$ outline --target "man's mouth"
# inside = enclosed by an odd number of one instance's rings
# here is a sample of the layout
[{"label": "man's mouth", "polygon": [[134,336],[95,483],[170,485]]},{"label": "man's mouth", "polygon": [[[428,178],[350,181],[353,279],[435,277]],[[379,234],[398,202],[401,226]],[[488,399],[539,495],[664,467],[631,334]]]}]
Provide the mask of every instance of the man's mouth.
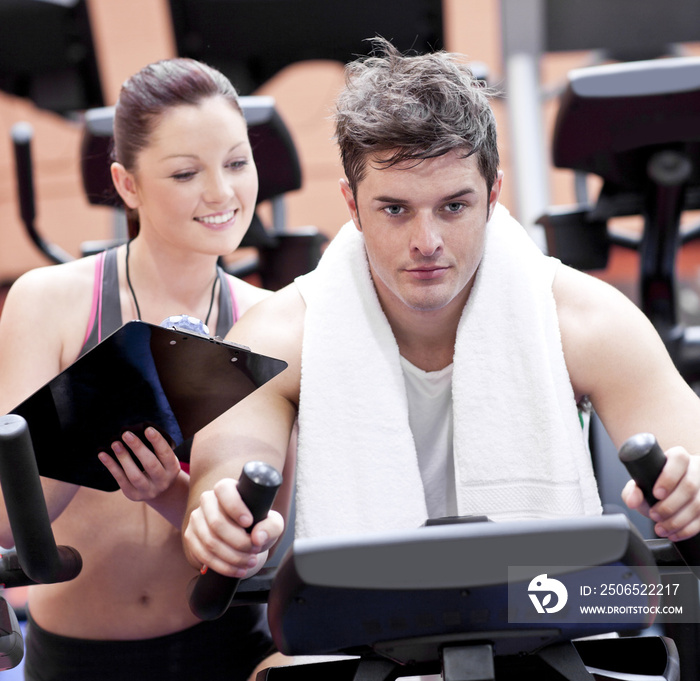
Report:
[{"label": "man's mouth", "polygon": [[416,279],[426,280],[440,277],[443,273],[447,271],[447,267],[438,266],[429,266],[406,269],[407,273],[412,277]]}]

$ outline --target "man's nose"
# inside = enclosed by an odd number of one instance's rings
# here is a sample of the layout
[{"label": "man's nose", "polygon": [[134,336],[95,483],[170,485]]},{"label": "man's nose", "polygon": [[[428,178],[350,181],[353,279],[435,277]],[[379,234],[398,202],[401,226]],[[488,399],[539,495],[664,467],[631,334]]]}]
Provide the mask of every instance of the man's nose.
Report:
[{"label": "man's nose", "polygon": [[433,256],[442,247],[442,237],[441,232],[433,216],[428,216],[418,215],[413,226],[411,248],[419,251],[424,257]]}]

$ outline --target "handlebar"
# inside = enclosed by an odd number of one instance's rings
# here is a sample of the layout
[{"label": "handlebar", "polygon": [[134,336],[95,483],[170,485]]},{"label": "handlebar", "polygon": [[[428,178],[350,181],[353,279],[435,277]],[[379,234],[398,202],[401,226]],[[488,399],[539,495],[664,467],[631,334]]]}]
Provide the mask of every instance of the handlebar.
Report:
[{"label": "handlebar", "polygon": [[[619,457],[626,467],[630,475],[641,488],[648,503],[652,506],[656,501],[651,490],[666,461],[664,454],[653,435],[642,433],[629,438],[619,450]],[[222,615],[230,605],[237,591],[240,580],[224,577],[208,569],[204,574],[196,578],[190,587],[190,608],[201,619],[214,619]],[[700,535],[690,539],[674,543],[665,538],[647,539],[646,543],[657,566],[667,573],[683,573],[690,571],[700,580]],[[266,602],[276,570],[264,571],[245,582],[241,589],[243,598],[235,597],[242,602]],[[246,499],[240,489],[246,476],[248,463],[239,482],[239,493]],[[254,524],[266,515],[266,511],[254,520]],[[281,478],[274,468],[271,475]],[[271,493],[273,498],[277,490],[276,486]],[[246,501],[252,512],[251,505]]]},{"label": "handlebar", "polygon": [[18,194],[21,218],[25,224],[29,236],[42,253],[55,263],[69,262],[75,258],[55,244],[48,242],[37,232],[35,224],[36,213],[31,151],[31,142],[33,135],[33,128],[28,122],[19,122],[12,126],[11,134],[14,150]]},{"label": "handlebar", "polygon": [[[220,617],[229,608],[241,580],[240,579],[223,576],[210,569],[204,568],[201,574],[193,580],[190,586],[189,603],[191,611],[202,620],[211,620]],[[253,527],[267,516],[282,481],[282,476],[274,467],[262,462],[248,462],[244,467],[237,486],[238,492],[253,516],[253,522],[247,531],[251,532]]]},{"label": "handlebar", "polygon": [[[652,506],[658,501],[653,494],[653,487],[666,462],[666,457],[654,436],[648,433],[640,433],[629,438],[622,446],[619,451],[619,458],[626,467],[630,475],[641,489],[648,504]],[[700,534],[688,539],[674,543],[678,552],[694,575],[700,579]]]},{"label": "handlebar", "polygon": [[36,583],[45,584],[67,581],[76,577],[82,569],[82,559],[77,550],[68,546],[56,546],[40,480],[27,423],[23,417],[15,414],[0,417],[0,482],[16,547],[16,553],[3,556],[0,571],[0,581],[8,587]]}]

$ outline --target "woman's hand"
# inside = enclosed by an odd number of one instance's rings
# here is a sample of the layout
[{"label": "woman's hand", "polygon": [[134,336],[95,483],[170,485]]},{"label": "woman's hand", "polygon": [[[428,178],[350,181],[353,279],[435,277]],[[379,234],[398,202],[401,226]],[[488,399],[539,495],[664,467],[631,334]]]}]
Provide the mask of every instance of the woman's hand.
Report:
[{"label": "woman's hand", "polygon": [[[97,454],[100,460],[110,472],[127,498],[133,501],[152,501],[169,489],[181,472],[180,462],[165,438],[154,427],[146,427],[145,436],[152,446],[153,451],[138,437],[127,430],[122,436],[124,442],[117,441],[110,445],[115,457],[103,452]],[[131,451],[143,468],[142,471],[132,457]]]}]

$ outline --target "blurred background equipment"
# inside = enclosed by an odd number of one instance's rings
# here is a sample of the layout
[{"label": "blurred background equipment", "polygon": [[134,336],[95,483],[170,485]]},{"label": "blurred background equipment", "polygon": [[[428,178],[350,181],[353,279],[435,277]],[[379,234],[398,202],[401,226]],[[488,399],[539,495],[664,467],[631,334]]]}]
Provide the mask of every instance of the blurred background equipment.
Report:
[{"label": "blurred background equipment", "polygon": [[98,68],[86,0],[41,1],[37,0],[1,0],[0,5],[0,90],[30,100],[40,108],[67,115],[71,112],[103,105],[103,99]]},{"label": "blurred background equipment", "polygon": [[260,86],[289,64],[307,60],[328,59],[344,63],[368,52],[367,38],[380,35],[389,39],[402,51],[413,49],[421,53],[443,48],[442,0],[355,0],[351,2],[329,2],[325,0],[169,0],[177,46],[178,54],[205,61],[223,72],[247,95]]},{"label": "blurred background equipment", "polygon": [[672,8],[656,0],[506,0],[500,0],[501,34],[513,168],[513,180],[516,191],[516,208],[519,219],[529,228],[554,200],[549,184],[550,160],[548,150],[550,134],[544,131],[542,105],[548,99],[558,94],[564,81],[546,89],[542,83],[543,59],[549,54],[585,51],[587,63],[600,63],[611,60],[628,61],[683,54],[682,44],[700,40],[700,4],[695,0],[675,0]]}]

